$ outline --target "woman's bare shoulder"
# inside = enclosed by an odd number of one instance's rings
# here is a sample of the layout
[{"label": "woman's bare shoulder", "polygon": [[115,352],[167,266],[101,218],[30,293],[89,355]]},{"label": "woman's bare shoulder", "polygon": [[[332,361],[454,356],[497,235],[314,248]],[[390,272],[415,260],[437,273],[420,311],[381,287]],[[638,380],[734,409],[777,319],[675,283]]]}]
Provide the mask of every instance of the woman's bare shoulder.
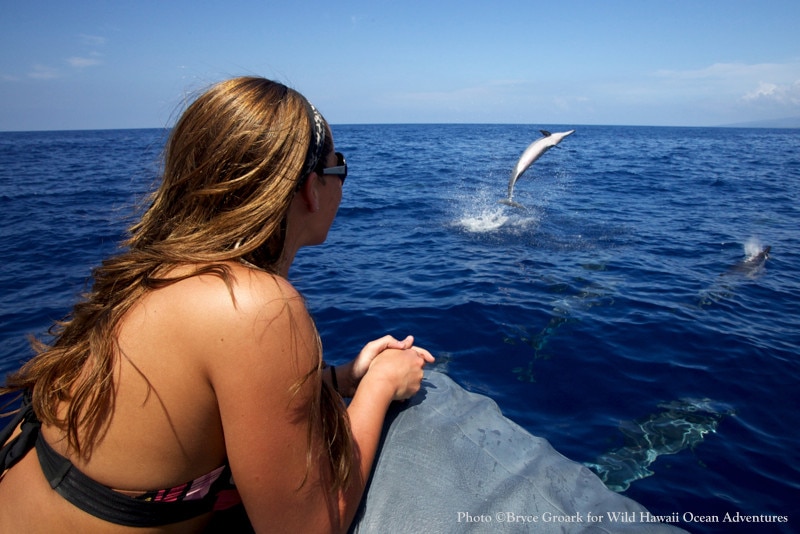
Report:
[{"label": "woman's bare shoulder", "polygon": [[244,358],[247,353],[261,354],[265,349],[278,350],[292,339],[304,339],[314,337],[316,332],[305,305],[304,299],[288,280],[278,275],[234,265],[230,269],[230,280],[227,285],[219,276],[206,274],[188,279],[185,287],[180,288],[181,294],[176,296],[186,316],[192,319],[183,326],[194,331],[197,339],[204,339],[204,349],[216,348],[224,338],[229,351],[231,344],[235,345],[238,353]]},{"label": "woman's bare shoulder", "polygon": [[[216,270],[190,277],[155,291],[146,298],[148,306],[164,306],[179,316],[210,316],[216,321],[224,320],[227,316],[234,321],[249,314],[261,314],[270,309],[279,310],[288,304],[292,306],[304,306],[303,298],[288,280],[278,275],[249,268],[232,262],[224,264],[228,277],[221,276],[221,270]],[[173,274],[182,275],[187,273],[181,270]]]},{"label": "woman's bare shoulder", "polygon": [[234,353],[243,358],[250,354],[262,352],[265,346],[284,343],[288,332],[302,339],[315,336],[315,331],[301,295],[285,278],[231,263],[227,265],[229,276],[228,281],[217,274],[208,273],[190,277],[149,293],[133,308],[124,321],[123,330],[138,335],[146,335],[169,340],[173,348],[196,359],[203,356],[214,359],[221,350],[230,359]]}]

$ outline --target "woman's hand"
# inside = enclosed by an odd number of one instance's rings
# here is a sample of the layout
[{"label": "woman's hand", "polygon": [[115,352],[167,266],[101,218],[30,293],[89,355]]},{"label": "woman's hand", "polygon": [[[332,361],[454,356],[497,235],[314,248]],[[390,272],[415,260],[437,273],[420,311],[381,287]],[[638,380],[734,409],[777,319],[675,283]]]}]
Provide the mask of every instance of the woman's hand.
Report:
[{"label": "woman's hand", "polygon": [[349,363],[336,367],[337,377],[341,394],[347,397],[354,395],[358,384],[370,368],[374,360],[383,352],[389,350],[414,350],[425,363],[434,363],[434,357],[425,349],[413,345],[414,341],[413,336],[408,336],[403,340],[398,340],[389,334],[365,345],[357,357]]},{"label": "woman's hand", "polygon": [[391,400],[397,401],[409,399],[420,389],[420,384],[423,377],[423,368],[426,362],[433,362],[433,358],[426,350],[413,347],[404,350],[396,349],[386,349],[373,359],[366,377],[384,384],[391,394]]}]

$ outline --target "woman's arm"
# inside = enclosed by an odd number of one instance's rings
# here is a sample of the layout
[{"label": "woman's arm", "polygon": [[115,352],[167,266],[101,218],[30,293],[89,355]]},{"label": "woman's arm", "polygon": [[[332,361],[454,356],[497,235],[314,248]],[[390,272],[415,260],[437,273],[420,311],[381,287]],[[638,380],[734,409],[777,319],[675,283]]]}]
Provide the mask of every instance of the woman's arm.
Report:
[{"label": "woman's arm", "polygon": [[319,430],[311,431],[311,463],[309,467],[309,406],[321,386],[317,375],[303,381],[316,366],[318,359],[316,331],[301,298],[287,281],[253,272],[239,275],[235,290],[236,307],[228,295],[227,302],[216,302],[199,335],[198,346],[203,348],[210,381],[217,397],[229,464],[255,531],[337,532],[346,530],[357,510],[375,455],[386,410],[392,400],[410,397],[418,388],[425,361],[415,349],[384,350],[373,356],[368,370],[363,376],[348,410],[357,459],[350,485],[335,494],[331,489],[331,475]]},{"label": "woman's arm", "polygon": [[340,497],[340,516],[342,520],[341,526],[346,529],[352,522],[374,462],[386,413],[391,401],[408,399],[418,391],[423,377],[423,368],[426,361],[416,350],[410,349],[401,350],[387,349],[380,353],[372,362],[367,373],[363,377],[348,408],[348,413],[356,451],[356,462],[351,485]]}]

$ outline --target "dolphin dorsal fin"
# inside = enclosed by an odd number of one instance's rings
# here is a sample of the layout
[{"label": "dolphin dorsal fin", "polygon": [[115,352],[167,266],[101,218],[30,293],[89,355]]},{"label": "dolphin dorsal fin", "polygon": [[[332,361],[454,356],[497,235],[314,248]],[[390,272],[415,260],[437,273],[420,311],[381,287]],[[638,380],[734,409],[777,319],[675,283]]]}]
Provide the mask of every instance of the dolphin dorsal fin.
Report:
[{"label": "dolphin dorsal fin", "polygon": [[540,130],[541,134],[546,137],[551,136],[551,132],[550,132],[546,130]]}]

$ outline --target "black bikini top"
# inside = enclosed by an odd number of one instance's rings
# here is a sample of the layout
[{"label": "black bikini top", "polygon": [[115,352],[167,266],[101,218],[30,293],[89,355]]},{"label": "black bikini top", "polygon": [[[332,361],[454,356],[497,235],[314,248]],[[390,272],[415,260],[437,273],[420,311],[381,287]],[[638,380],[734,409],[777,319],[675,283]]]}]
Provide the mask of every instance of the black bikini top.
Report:
[{"label": "black bikini top", "polygon": [[[30,395],[26,393],[19,411],[0,433],[0,443],[5,444],[0,451],[0,463],[3,472],[17,463],[31,448],[35,447],[42,470],[51,487],[74,506],[98,518],[120,525],[139,527],[154,527],[187,520],[213,511],[218,493],[229,486],[230,472],[229,466],[214,483],[208,493],[202,499],[159,501],[137,499],[118,492],[93,480],[78,469],[66,458],[57,453],[40,435],[41,424],[30,405]],[[9,442],[10,437],[16,428],[21,425],[21,433]]]}]

